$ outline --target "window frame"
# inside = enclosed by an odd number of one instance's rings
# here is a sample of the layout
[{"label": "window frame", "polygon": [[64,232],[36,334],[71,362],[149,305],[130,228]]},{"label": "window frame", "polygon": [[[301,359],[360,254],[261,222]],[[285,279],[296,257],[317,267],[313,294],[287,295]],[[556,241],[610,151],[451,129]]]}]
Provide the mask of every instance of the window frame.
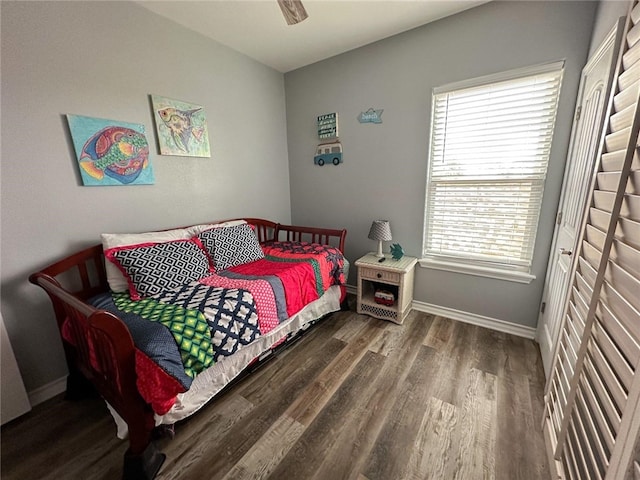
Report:
[{"label": "window frame", "polygon": [[438,254],[427,252],[428,244],[428,232],[430,216],[429,200],[432,187],[432,173],[434,157],[434,139],[436,128],[434,122],[436,118],[437,96],[448,93],[469,89],[479,88],[497,83],[517,80],[537,75],[542,75],[555,72],[559,77],[558,81],[556,105],[550,138],[552,143],[555,130],[564,70],[564,60],[545,64],[522,68],[447,84],[442,86],[433,88],[432,93],[431,116],[424,211],[423,223],[422,252],[419,262],[421,266],[428,268],[492,278],[522,283],[529,283],[537,277],[531,271],[535,255],[535,239],[539,228],[540,214],[544,197],[544,185],[548,171],[551,147],[545,165],[545,171],[541,182],[543,191],[540,196],[535,224],[535,228],[530,232],[533,236],[530,257],[526,266],[475,259],[462,256]]}]

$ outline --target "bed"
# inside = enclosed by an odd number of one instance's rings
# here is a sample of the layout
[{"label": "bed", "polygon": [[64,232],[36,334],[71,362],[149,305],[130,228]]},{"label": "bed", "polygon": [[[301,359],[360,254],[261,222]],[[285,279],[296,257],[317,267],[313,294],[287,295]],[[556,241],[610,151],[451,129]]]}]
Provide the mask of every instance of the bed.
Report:
[{"label": "bed", "polygon": [[124,460],[123,479],[150,479],[155,477],[165,458],[152,441],[154,433],[192,415],[230,384],[252,370],[279,349],[286,347],[324,316],[341,308],[346,299],[344,246],[346,230],[283,225],[263,219],[247,218],[133,235],[103,235],[101,244],[82,250],[31,275],[29,280],[45,290],[52,303],[68,365],[67,398],[80,397],[88,381],[105,400],[118,426],[118,435],[130,439]]}]

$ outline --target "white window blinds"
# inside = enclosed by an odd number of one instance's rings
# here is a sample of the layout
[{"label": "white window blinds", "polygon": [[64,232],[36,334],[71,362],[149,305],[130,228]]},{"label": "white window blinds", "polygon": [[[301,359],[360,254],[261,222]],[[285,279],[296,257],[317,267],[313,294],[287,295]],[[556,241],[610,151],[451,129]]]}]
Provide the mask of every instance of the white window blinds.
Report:
[{"label": "white window blinds", "polygon": [[431,259],[528,272],[531,264],[564,64],[558,63],[516,71],[435,89],[433,96],[432,127],[427,185],[424,249],[423,256]]}]

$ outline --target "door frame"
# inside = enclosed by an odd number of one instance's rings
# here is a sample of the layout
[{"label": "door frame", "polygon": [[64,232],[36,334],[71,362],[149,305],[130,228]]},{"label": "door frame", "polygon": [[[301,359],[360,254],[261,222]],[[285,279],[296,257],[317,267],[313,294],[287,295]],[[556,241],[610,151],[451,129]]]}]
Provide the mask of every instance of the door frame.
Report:
[{"label": "door frame", "polygon": [[[620,17],[598,48],[588,60],[581,72],[581,77],[575,110],[574,115],[567,160],[571,157],[576,146],[576,136],[578,132],[576,118],[583,102],[585,73],[588,73],[601,58],[609,48],[613,48],[609,77],[603,95],[605,99],[600,121],[600,136],[606,127],[609,98],[613,85],[613,79],[624,28],[624,17]],[[547,336],[544,330],[543,315],[543,305],[549,294],[549,288],[556,261],[559,233],[562,223],[557,220],[561,208],[569,194],[567,186],[571,162],[566,161],[561,191],[548,261],[538,315],[535,337],[536,342],[541,345],[542,336]],[[556,349],[570,295],[571,283],[569,282],[563,294],[561,314],[554,332],[549,333],[554,337],[549,339],[549,358],[545,358],[541,349],[543,367],[546,377],[550,373],[551,365]],[[590,186],[594,181],[599,169],[602,141],[595,155],[591,160],[591,169]],[[577,264],[578,236],[573,247],[573,255],[568,274],[572,276]],[[582,219],[587,214],[590,196],[587,195],[582,206]]]}]

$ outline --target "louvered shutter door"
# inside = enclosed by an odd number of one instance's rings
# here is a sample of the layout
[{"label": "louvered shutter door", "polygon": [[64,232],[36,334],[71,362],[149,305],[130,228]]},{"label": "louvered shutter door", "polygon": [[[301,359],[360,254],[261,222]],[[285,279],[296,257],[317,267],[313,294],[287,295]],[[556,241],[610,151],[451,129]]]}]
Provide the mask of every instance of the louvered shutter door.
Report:
[{"label": "louvered shutter door", "polygon": [[633,479],[638,473],[638,436],[640,429],[640,375],[635,374],[640,368],[640,164],[638,150],[640,71],[640,4],[633,2],[625,26],[625,37],[616,71],[617,81],[609,107],[609,117],[601,151],[600,164],[592,194],[591,205],[585,218],[580,251],[575,263],[571,290],[545,396],[544,430],[552,466],[562,478],[619,480],[624,478]]}]

